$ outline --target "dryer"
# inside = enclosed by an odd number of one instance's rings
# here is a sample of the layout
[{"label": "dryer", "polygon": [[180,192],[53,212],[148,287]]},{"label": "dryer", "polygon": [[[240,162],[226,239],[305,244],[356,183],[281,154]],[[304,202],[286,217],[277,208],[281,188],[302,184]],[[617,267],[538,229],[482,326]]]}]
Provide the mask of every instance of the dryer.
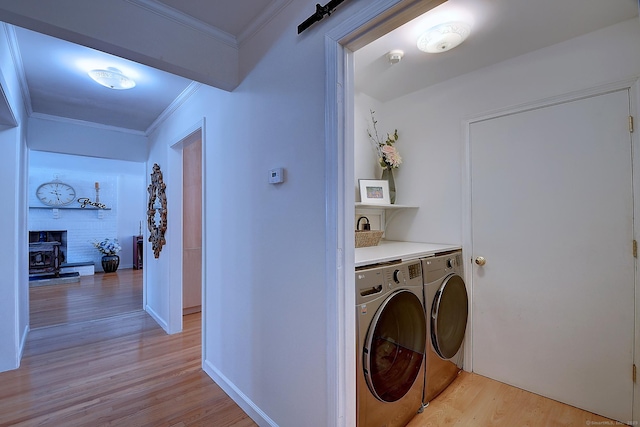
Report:
[{"label": "dryer", "polygon": [[426,405],[439,394],[455,379],[462,369],[463,363],[463,346],[468,316],[468,298],[467,291],[463,277],[462,251],[453,251],[422,259],[424,287],[425,314],[427,325],[425,382],[424,383],[423,404]]},{"label": "dryer", "polygon": [[357,370],[356,390],[357,394],[357,427],[404,426],[422,409],[422,401],[424,378],[424,354],[426,347],[426,321],[424,315],[422,265],[420,260],[357,268],[355,274],[356,294]]}]

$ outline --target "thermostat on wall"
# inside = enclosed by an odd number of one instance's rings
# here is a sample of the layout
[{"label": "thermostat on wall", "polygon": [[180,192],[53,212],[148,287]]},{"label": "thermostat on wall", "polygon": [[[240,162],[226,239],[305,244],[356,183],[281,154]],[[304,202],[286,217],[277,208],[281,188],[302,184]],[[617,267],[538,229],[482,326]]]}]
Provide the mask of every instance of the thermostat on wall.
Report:
[{"label": "thermostat on wall", "polygon": [[269,172],[269,183],[274,184],[280,183],[284,182],[284,169],[282,168],[277,168],[275,169],[271,169]]}]

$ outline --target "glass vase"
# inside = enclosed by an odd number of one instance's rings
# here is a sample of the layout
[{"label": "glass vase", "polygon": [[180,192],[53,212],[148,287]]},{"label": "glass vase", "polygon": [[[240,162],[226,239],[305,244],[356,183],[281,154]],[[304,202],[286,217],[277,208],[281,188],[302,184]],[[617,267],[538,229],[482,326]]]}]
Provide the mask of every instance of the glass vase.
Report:
[{"label": "glass vase", "polygon": [[390,203],[395,205],[396,197],[396,189],[393,171],[393,168],[389,167],[383,168],[381,179],[389,181],[388,182],[389,187]]}]

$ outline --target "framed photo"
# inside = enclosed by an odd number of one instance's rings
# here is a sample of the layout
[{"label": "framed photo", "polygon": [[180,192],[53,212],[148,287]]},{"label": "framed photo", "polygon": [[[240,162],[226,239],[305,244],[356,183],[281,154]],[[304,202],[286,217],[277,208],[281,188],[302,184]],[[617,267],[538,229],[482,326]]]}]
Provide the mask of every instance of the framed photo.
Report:
[{"label": "framed photo", "polygon": [[388,180],[371,180],[361,179],[359,182],[361,201],[362,203],[371,204],[390,204],[390,198]]}]

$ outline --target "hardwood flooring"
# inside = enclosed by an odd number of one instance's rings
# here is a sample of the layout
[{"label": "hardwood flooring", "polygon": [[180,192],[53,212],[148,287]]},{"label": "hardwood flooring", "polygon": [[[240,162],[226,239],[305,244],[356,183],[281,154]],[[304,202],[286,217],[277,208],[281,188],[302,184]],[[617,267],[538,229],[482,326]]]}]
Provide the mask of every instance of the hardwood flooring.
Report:
[{"label": "hardwood flooring", "polygon": [[447,427],[451,426],[470,427],[518,427],[522,426],[541,427],[550,427],[611,426],[623,424],[506,384],[472,373],[462,372],[451,385],[432,401],[423,413],[417,415],[406,427]]},{"label": "hardwood flooring", "polygon": [[[60,426],[185,427],[190,426],[241,427],[257,425],[201,370],[201,318],[199,313],[184,316],[184,332],[168,336],[142,309],[142,271],[124,269],[115,273],[86,276],[78,283],[30,288],[32,330],[29,334],[21,366],[18,370],[0,373],[0,426]],[[447,389],[409,423],[408,427],[453,426],[478,427],[622,425],[609,419],[464,371]]]},{"label": "hardwood flooring", "polygon": [[30,298],[30,326],[32,330],[42,327],[93,320],[143,310],[142,295],[142,270],[121,269],[114,273],[99,273],[89,276],[81,276],[80,282],[54,285],[34,286],[29,288]]},{"label": "hardwood flooring", "polygon": [[[49,300],[46,317],[54,326],[36,328],[29,333],[20,369],[0,373],[0,426],[83,426],[146,426],[150,427],[223,426],[243,427],[257,425],[201,370],[201,317],[199,313],[184,316],[184,332],[169,336],[142,309],[120,313],[96,308],[97,319],[89,320],[88,312],[78,317],[86,320],[75,321],[74,313],[56,315]],[[117,274],[121,283],[128,274],[135,275],[136,271],[120,270]],[[112,277],[94,277],[93,284],[111,282]],[[86,291],[104,296],[117,291],[106,289],[102,293],[95,289]],[[62,303],[61,310],[66,310],[71,305]],[[78,295],[77,301],[87,301]],[[71,290],[67,288],[60,296]]]}]

